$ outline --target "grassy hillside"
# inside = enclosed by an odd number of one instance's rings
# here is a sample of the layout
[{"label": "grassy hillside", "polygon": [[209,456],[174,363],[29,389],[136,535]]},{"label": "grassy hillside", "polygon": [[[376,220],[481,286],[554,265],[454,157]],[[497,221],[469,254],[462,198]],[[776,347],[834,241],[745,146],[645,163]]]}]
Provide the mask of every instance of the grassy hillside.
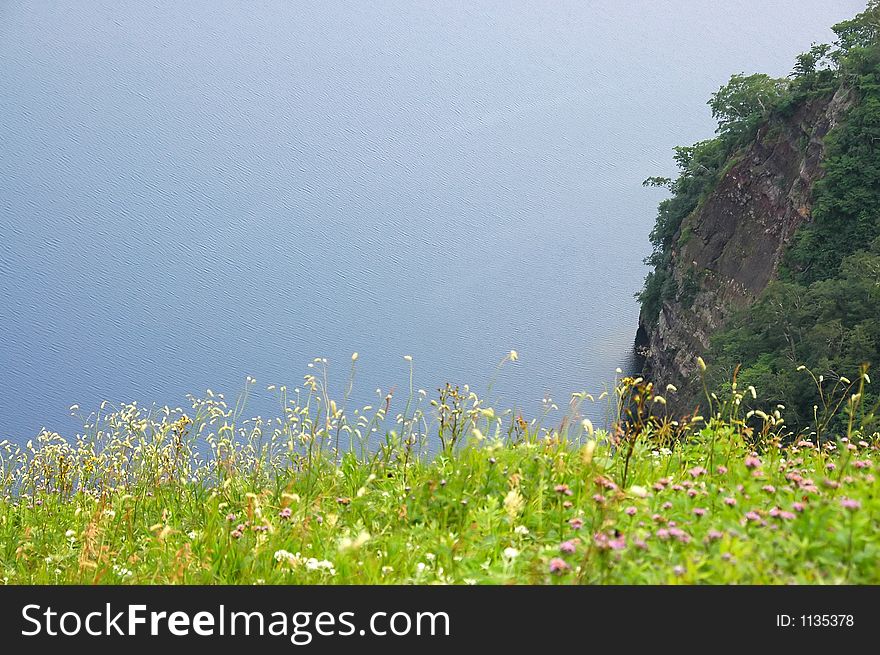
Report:
[{"label": "grassy hillside", "polygon": [[432,404],[420,393],[409,398],[401,415],[392,413],[393,400],[346,415],[324,392],[320,379],[308,377],[303,395],[288,399],[286,389],[278,389],[285,412],[276,419],[242,420],[243,398],[231,409],[219,395],[193,401],[190,409],[147,410],[132,404],[86,417],[87,432],[70,442],[48,432],[22,450],[3,443],[0,512],[0,578],[5,583],[232,583],[236,584],[333,583],[573,584],[580,583],[880,583],[880,487],[874,470],[880,461],[880,436],[863,432],[857,420],[867,376],[840,390],[841,403],[830,409],[850,418],[845,431],[789,434],[780,416],[747,409],[755,390],[734,391],[724,402],[710,396],[713,413],[681,425],[665,414],[666,398],[642,379],[624,378],[608,400],[618,415],[612,432],[596,431],[579,413],[588,396],[576,393],[562,423],[549,427],[485,407],[473,394],[447,387]]}]

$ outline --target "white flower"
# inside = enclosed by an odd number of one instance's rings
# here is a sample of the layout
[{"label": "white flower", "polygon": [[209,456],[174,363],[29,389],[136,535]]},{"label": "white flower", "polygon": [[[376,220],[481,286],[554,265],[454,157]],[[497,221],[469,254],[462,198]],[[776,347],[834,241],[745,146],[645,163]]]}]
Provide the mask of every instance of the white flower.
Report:
[{"label": "white flower", "polygon": [[504,549],[503,554],[504,559],[511,561],[515,559],[519,556],[520,552],[519,550],[513,547],[508,547]]},{"label": "white flower", "polygon": [[514,530],[514,533],[521,536],[529,535],[529,531],[527,527],[522,525],[518,525]]},{"label": "white flower", "polygon": [[343,537],[338,544],[338,548],[340,551],[353,550],[358,550],[371,539],[371,535],[366,531],[361,531],[355,539],[348,537]]},{"label": "white flower", "polygon": [[114,564],[112,568],[115,573],[121,577],[128,577],[132,575],[132,571],[124,567],[117,564]]},{"label": "white flower", "polygon": [[302,558],[299,552],[295,554],[285,550],[277,550],[274,554],[274,559],[278,562],[282,562],[292,567],[297,566],[302,563]]},{"label": "white flower", "polygon": [[313,557],[306,560],[305,565],[306,569],[312,571],[326,571],[331,575],[335,575],[336,571],[333,563],[327,560],[318,560]]},{"label": "white flower", "polygon": [[634,496],[641,498],[647,497],[648,493],[647,489],[644,487],[635,485],[630,488],[630,493]]}]

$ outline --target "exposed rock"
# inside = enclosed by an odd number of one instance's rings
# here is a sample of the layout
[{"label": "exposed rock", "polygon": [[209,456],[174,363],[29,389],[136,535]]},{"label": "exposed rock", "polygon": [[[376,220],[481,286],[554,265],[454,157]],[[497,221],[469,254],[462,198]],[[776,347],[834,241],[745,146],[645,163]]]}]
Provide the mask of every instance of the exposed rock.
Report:
[{"label": "exposed rock", "polygon": [[673,275],[679,290],[675,298],[663,304],[657,323],[651,326],[641,319],[638,339],[646,356],[644,374],[658,381],[675,383],[682,390],[681,397],[688,400],[694,397],[694,378],[697,371],[696,357],[706,353],[711,335],[725,324],[733,311],[749,306],[777,274],[783,253],[798,227],[811,219],[813,184],[823,176],[824,136],[839,122],[853,102],[852,93],[840,89],[836,94],[812,99],[804,103],[789,117],[772,119],[761,128],[751,144],[733,155],[715,188],[698,208],[681,223],[672,255]]}]

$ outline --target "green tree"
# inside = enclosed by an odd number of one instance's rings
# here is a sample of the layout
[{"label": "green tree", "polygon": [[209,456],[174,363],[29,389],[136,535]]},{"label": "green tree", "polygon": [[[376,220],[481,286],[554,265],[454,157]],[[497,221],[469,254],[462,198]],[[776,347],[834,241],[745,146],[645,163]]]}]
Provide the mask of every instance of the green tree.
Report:
[{"label": "green tree", "polygon": [[729,82],[712,95],[709,103],[713,116],[718,122],[717,132],[722,135],[730,135],[740,138],[749,137],[761,122],[769,118],[775,104],[782,96],[788,88],[788,82],[783,79],[776,79],[763,74],[755,74],[747,76],[743,74],[736,74],[731,77]]}]

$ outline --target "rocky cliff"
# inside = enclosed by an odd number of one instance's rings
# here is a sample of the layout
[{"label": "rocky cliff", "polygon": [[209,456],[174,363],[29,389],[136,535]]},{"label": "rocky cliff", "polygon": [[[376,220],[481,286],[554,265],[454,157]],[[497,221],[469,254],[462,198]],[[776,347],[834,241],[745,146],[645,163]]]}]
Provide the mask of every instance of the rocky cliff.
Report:
[{"label": "rocky cliff", "polygon": [[790,116],[773,118],[761,127],[752,141],[732,155],[714,188],[682,223],[676,235],[670,268],[678,290],[673,297],[664,301],[657,321],[641,318],[638,341],[645,356],[645,375],[659,382],[676,384],[682,391],[682,398],[692,396],[697,356],[707,352],[711,335],[721,327],[734,311],[749,306],[777,274],[784,249],[800,226],[811,219],[813,185],[823,174],[824,136],[841,120],[852,103],[852,94],[842,90],[803,102]]}]

